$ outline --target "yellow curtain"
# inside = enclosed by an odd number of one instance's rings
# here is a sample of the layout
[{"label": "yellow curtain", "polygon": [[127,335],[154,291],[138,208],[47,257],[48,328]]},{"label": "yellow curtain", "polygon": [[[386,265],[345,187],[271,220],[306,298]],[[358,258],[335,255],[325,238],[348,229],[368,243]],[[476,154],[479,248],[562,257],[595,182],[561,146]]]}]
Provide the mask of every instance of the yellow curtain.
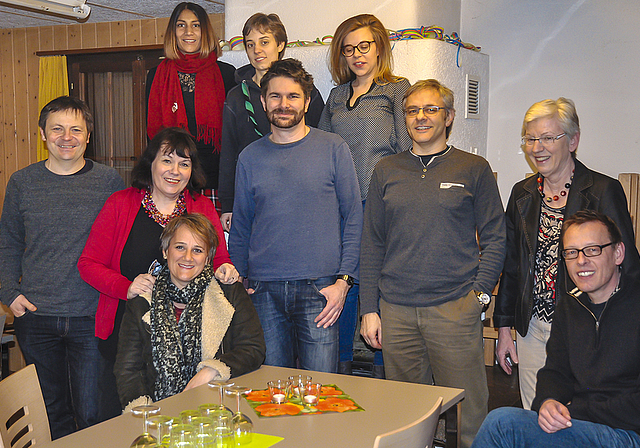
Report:
[{"label": "yellow curtain", "polygon": [[[66,56],[49,56],[45,57],[41,57],[39,61],[39,82],[38,111],[41,111],[46,104],[55,98],[69,94],[67,66],[67,61]],[[48,151],[44,142],[38,137],[37,154],[37,161],[48,159]]]}]

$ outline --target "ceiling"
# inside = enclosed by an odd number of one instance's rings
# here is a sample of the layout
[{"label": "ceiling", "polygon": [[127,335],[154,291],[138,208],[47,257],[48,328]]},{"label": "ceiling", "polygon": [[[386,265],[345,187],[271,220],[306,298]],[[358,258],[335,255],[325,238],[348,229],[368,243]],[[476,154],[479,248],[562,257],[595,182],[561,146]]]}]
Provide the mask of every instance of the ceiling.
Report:
[{"label": "ceiling", "polygon": [[[180,0],[90,0],[86,3],[92,8],[88,19],[80,21],[70,18],[43,13],[28,9],[10,5],[0,0],[0,29],[46,26],[51,25],[67,25],[81,23],[104,22],[156,18],[161,17],[168,17]],[[224,0],[196,0],[208,13],[224,13]]]}]

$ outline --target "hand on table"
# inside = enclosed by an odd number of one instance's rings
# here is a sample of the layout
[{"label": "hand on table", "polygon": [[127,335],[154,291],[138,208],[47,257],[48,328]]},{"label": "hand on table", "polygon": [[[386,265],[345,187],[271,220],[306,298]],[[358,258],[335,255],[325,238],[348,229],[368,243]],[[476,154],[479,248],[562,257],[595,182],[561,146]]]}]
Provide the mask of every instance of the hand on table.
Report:
[{"label": "hand on table", "polygon": [[203,367],[188,383],[184,389],[185,391],[199,386],[207,383],[212,380],[220,377],[219,372],[215,369],[211,367]]}]

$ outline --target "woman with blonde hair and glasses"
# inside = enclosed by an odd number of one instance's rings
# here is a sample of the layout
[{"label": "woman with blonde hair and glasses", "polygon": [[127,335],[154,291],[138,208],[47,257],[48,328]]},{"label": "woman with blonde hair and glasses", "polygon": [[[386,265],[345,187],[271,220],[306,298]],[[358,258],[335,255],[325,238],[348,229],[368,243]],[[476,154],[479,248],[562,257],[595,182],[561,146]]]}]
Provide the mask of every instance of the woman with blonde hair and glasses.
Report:
[{"label": "woman with blonde hair and glasses", "polygon": [[[520,181],[513,187],[506,210],[507,232],[507,253],[493,317],[499,336],[496,353],[499,364],[507,374],[511,374],[513,365],[517,363],[521,397],[524,409],[530,409],[534,397],[537,371],[544,365],[546,358],[545,348],[549,335],[557,298],[561,292],[571,290],[574,286],[568,277],[560,256],[561,250],[560,233],[564,218],[586,209],[598,211],[610,217],[620,228],[627,253],[621,268],[636,276],[640,275],[640,260],[636,249],[633,229],[624,191],[617,180],[587,168],[575,156],[580,138],[579,120],[573,101],[562,97],[555,100],[546,100],[534,103],[525,114],[522,129],[522,147],[537,174]],[[511,326],[517,330],[517,352],[510,333]]]},{"label": "woman with blonde hair and glasses", "polygon": [[[323,130],[336,133],[346,141],[351,151],[355,166],[364,207],[373,170],[378,161],[386,156],[410,149],[412,144],[405,125],[402,102],[404,94],[410,85],[407,79],[392,74],[392,56],[388,33],[383,24],[372,14],[361,14],[348,19],[339,25],[331,42],[329,68],[337,87],[333,88],[327,101],[318,127]],[[356,325],[358,287],[356,283],[349,292],[340,320],[340,373],[350,373],[352,357],[352,343]],[[377,354],[376,361],[378,377],[382,375],[381,355]]]}]

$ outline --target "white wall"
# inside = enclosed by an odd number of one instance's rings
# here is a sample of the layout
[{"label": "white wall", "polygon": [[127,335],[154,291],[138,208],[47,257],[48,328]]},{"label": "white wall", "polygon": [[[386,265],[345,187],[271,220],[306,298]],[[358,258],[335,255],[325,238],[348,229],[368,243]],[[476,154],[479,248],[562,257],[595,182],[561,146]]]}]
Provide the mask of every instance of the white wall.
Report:
[{"label": "white wall", "polygon": [[[395,41],[393,49],[395,72],[408,78],[411,83],[421,79],[436,78],[455,92],[455,107],[457,112],[449,142],[457,147],[486,157],[487,152],[488,100],[486,89],[489,83],[489,56],[461,48],[458,56],[458,47],[435,39]],[[284,56],[299,59],[303,64],[306,70],[314,76],[314,83],[325,100],[334,85],[327,67],[327,58],[329,46],[308,46],[310,47],[287,48]],[[480,119],[465,119],[465,99],[466,75],[476,76],[480,82]],[[224,53],[221,59],[237,67],[247,64],[248,60],[245,51],[229,51]]]},{"label": "white wall", "polygon": [[248,17],[257,12],[278,14],[286,27],[289,40],[312,40],[333,34],[338,25],[347,18],[362,13],[370,13],[376,15],[388,29],[396,30],[414,27],[436,25],[444,28],[447,34],[460,29],[460,10],[461,0],[361,0],[355,1],[333,0],[225,0],[225,35],[227,39],[241,35],[242,28]]},{"label": "white wall", "polygon": [[463,0],[461,11],[461,37],[466,41],[482,47],[482,51],[490,56],[488,158],[494,170],[498,172],[499,187],[505,204],[513,184],[531,170],[519,148],[522,119],[527,108],[536,101],[563,96],[573,99],[577,106],[582,132],[577,155],[588,167],[615,177],[622,172],[640,172],[639,142],[640,138],[639,88],[637,80],[640,70],[640,34],[637,29],[640,18],[640,1],[632,0],[593,1],[579,0]]}]

